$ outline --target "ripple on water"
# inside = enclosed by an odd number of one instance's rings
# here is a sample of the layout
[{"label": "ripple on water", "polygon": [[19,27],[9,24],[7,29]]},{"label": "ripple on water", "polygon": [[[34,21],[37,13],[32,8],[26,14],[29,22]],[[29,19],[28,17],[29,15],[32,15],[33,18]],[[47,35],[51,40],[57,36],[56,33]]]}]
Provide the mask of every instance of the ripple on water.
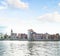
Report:
[{"label": "ripple on water", "polygon": [[20,41],[22,42],[18,41],[17,42],[15,41],[10,42],[12,41],[10,41],[6,42],[8,41],[2,42],[1,40],[0,45],[0,55],[3,56],[60,56],[60,42],[46,42],[48,41],[44,42],[36,42],[38,41],[34,42],[26,42],[28,41],[24,42],[26,41]]}]

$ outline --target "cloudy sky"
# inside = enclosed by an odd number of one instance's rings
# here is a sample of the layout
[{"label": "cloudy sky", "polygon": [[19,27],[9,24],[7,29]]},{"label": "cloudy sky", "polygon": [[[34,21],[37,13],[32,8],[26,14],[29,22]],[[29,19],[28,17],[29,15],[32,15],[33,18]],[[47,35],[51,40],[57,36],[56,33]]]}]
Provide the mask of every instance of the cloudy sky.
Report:
[{"label": "cloudy sky", "polygon": [[60,0],[0,0],[0,32],[10,33],[11,28],[12,30],[13,28],[14,32],[19,33],[27,33],[28,28],[29,29],[32,29],[37,32],[39,33],[43,33],[47,32],[51,34],[52,33],[60,33]]}]

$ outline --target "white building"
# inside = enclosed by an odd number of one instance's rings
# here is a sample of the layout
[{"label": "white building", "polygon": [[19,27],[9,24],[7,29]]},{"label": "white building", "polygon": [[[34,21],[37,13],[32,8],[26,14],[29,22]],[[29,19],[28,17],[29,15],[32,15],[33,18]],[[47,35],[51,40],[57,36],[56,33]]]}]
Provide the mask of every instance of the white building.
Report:
[{"label": "white building", "polygon": [[32,40],[33,38],[33,32],[35,32],[31,29],[29,29],[28,32],[28,40]]}]

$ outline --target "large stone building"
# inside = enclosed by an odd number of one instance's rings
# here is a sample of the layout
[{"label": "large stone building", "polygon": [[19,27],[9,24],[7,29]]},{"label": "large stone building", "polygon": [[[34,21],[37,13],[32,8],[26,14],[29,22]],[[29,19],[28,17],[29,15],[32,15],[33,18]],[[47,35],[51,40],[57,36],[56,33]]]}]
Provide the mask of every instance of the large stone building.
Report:
[{"label": "large stone building", "polygon": [[17,33],[13,33],[13,30],[11,30],[11,32],[10,39],[15,40],[17,39]]},{"label": "large stone building", "polygon": [[18,33],[18,37],[17,35],[18,39],[23,40],[27,40],[27,34],[23,33]]},{"label": "large stone building", "polygon": [[37,33],[35,32],[31,29],[29,29],[28,32],[28,40],[48,40],[49,34],[47,33],[43,34],[41,33]]},{"label": "large stone building", "polygon": [[36,33],[33,34],[33,39],[36,40],[42,40],[43,39],[42,34]]}]

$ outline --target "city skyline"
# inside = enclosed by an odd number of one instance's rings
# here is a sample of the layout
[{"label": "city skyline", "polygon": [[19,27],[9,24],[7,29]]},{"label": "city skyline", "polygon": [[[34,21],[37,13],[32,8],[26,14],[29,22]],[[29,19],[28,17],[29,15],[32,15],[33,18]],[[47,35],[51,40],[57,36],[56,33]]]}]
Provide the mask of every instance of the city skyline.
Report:
[{"label": "city skyline", "polygon": [[29,29],[32,29],[37,32],[40,33],[46,33],[47,32],[51,34],[54,33],[60,33],[59,29],[60,31],[60,25],[59,27],[60,23],[60,1],[58,0],[0,0],[0,29],[1,33],[2,31],[6,33],[6,32],[9,33],[10,33],[11,28],[12,30],[13,28],[14,32],[19,33],[27,33],[28,28]]},{"label": "city skyline", "polygon": [[33,30],[34,29],[29,29],[28,32],[28,34],[24,33],[14,33],[12,29],[11,30],[10,35],[6,34],[0,33],[0,40],[14,40],[27,41],[59,41],[60,39],[60,34],[58,33],[53,34],[45,33],[38,33]]}]

